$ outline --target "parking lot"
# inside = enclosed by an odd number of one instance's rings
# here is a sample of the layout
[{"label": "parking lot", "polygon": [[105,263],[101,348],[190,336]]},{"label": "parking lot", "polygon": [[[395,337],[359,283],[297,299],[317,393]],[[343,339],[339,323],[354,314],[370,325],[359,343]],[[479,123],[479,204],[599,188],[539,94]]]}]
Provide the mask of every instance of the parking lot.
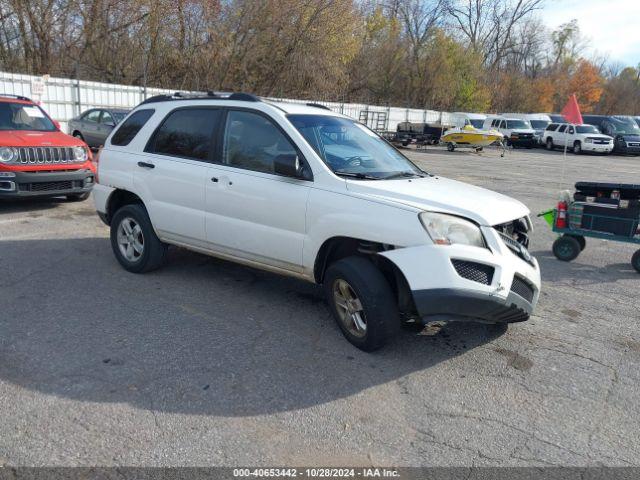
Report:
[{"label": "parking lot", "polygon": [[320,287],[174,248],[164,269],[145,275],[128,274],[117,264],[109,245],[108,230],[95,215],[92,200],[72,204],[59,199],[0,204],[0,298],[0,465],[393,465],[400,466],[499,465],[637,465],[640,457],[640,322],[639,275],[630,267],[633,246],[588,239],[586,250],[572,264],[558,262],[550,252],[554,236],[536,213],[555,206],[559,189],[571,189],[576,180],[639,182],[640,157],[582,156],[537,150],[510,150],[503,159],[495,149],[479,154],[432,149],[407,153],[427,171],[496,190],[523,201],[535,216],[531,250],[542,266],[543,292],[533,319],[507,328],[454,322],[430,337],[406,329],[394,343],[372,355],[357,350],[343,338],[323,302]]}]

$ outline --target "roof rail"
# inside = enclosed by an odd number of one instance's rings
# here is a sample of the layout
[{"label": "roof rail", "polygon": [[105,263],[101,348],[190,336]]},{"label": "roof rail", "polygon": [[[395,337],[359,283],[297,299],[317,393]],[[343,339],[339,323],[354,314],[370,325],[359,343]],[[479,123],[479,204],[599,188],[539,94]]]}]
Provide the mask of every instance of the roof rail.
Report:
[{"label": "roof rail", "polygon": [[0,93],[0,97],[14,98],[17,99],[27,101],[33,101],[29,98],[24,96],[12,94],[4,93]]},{"label": "roof rail", "polygon": [[310,102],[312,103],[306,103],[307,106],[324,109],[327,110],[331,110],[330,108],[324,105],[316,103]]},{"label": "roof rail", "polygon": [[201,100],[205,99],[228,100],[242,101],[261,102],[260,98],[252,94],[239,92],[235,93],[208,91],[203,94],[191,94],[180,92],[176,92],[170,95],[158,95],[145,99],[141,104],[155,103],[160,102],[182,100]]}]

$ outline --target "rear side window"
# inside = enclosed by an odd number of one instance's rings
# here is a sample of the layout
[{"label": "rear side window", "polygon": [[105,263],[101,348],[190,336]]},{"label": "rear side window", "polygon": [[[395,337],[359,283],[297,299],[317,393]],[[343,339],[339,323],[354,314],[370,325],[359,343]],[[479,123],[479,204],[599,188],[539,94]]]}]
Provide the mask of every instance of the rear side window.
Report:
[{"label": "rear side window", "polygon": [[111,144],[118,146],[125,146],[129,144],[153,114],[155,110],[151,109],[147,109],[143,110],[139,110],[133,113],[117,130],[111,138]]},{"label": "rear side window", "polygon": [[561,125],[558,130],[559,133],[561,133],[565,131],[567,126],[566,123],[565,125]]},{"label": "rear side window", "polygon": [[169,114],[155,134],[147,150],[148,152],[178,157],[200,160],[208,160],[212,149],[212,139],[220,118],[221,110],[209,108],[185,108],[176,110]]}]

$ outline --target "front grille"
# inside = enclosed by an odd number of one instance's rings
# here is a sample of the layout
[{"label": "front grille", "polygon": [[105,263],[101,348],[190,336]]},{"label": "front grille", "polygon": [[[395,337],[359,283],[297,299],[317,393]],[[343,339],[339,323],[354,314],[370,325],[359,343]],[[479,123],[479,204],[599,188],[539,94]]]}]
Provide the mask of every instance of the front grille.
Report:
[{"label": "front grille", "polygon": [[69,147],[18,147],[19,155],[15,163],[22,164],[30,164],[34,165],[45,164],[57,164],[80,163],[84,162],[76,160],[73,152],[73,148]]},{"label": "front grille", "polygon": [[610,143],[608,139],[604,139],[597,137],[587,137],[587,139],[592,140],[592,143],[597,144],[608,144]]},{"label": "front grille", "polygon": [[533,134],[529,133],[514,133],[513,132],[512,137],[522,139],[531,139],[533,138]]},{"label": "front grille", "polygon": [[511,292],[515,293],[530,303],[533,301],[534,295],[534,290],[532,286],[528,282],[519,276],[515,275],[513,280],[511,288]]},{"label": "front grille", "polygon": [[521,244],[517,241],[508,235],[499,231],[498,233],[505,244],[514,254],[523,260],[532,265],[534,264],[533,259],[526,248]]},{"label": "front grille", "polygon": [[23,183],[19,184],[19,191],[41,192],[56,191],[70,190],[76,188],[82,188],[84,182],[80,181],[53,181],[49,182],[27,183]]},{"label": "front grille", "polygon": [[452,263],[457,273],[463,278],[486,285],[490,285],[492,281],[494,273],[494,268],[487,265],[474,262],[452,259]]}]

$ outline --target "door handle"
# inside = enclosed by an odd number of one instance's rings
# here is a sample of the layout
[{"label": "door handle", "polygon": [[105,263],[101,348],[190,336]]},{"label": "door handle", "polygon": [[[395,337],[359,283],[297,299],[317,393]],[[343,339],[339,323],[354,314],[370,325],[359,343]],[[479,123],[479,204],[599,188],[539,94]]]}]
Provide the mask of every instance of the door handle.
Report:
[{"label": "door handle", "polygon": [[154,164],[140,161],[137,164],[139,167],[152,169],[156,167],[155,166]]},{"label": "door handle", "polygon": [[216,183],[220,180],[216,177],[212,177],[211,180],[212,182]]}]

